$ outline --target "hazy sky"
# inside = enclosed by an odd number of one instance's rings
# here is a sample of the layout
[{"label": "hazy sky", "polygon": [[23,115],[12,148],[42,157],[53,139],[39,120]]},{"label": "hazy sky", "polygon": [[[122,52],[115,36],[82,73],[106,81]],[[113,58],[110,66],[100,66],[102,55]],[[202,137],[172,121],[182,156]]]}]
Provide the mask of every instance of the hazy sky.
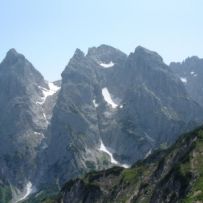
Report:
[{"label": "hazy sky", "polygon": [[54,80],[59,79],[62,71],[77,47],[86,52],[88,47],[97,46],[101,44],[108,44],[120,49],[128,54],[134,50],[136,46],[141,45],[147,48],[158,52],[164,59],[166,63],[173,61],[182,61],[186,56],[197,55],[203,58],[203,0],[0,0],[0,61],[4,58],[7,51],[11,48],[15,48],[18,52],[23,53],[44,76],[49,80]]}]

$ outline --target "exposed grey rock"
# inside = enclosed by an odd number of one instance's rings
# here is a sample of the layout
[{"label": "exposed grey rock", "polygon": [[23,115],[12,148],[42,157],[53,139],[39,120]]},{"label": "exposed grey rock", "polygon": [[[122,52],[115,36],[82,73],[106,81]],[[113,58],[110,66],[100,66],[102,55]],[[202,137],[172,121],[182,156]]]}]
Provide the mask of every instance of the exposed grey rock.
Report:
[{"label": "exposed grey rock", "polygon": [[[110,166],[110,157],[105,157],[105,162],[102,162],[104,153],[99,150],[100,140],[102,140],[107,149],[111,152],[116,160],[121,164],[133,164],[136,160],[144,158],[149,151],[164,145],[169,145],[175,141],[178,135],[196,126],[201,123],[203,119],[202,108],[189,97],[182,82],[177,78],[157,53],[141,47],[136,48],[135,52],[128,56],[116,49],[105,45],[95,48],[90,48],[86,56],[81,50],[77,49],[73,57],[62,74],[62,79],[61,90],[54,110],[53,117],[48,133],[49,141],[47,154],[48,160],[47,180],[53,183],[59,182],[61,186],[65,179],[69,179],[92,169],[96,170]],[[108,91],[113,102],[114,106],[107,102],[103,96],[104,87]]]},{"label": "exposed grey rock", "polygon": [[[38,154],[45,139],[45,132],[48,125],[48,120],[52,111],[50,108],[54,106],[49,105],[49,112],[45,113],[46,105],[41,105],[38,103],[44,95],[42,89],[47,90],[49,89],[48,83],[45,81],[43,77],[23,55],[18,53],[12,48],[7,54],[0,66],[0,86],[1,88],[0,95],[0,162],[1,168],[0,173],[0,177],[4,177],[12,186],[22,190],[27,181],[34,181],[33,178],[36,179],[37,160]],[[55,103],[56,99],[52,99],[52,103]]]},{"label": "exposed grey rock", "polygon": [[4,177],[9,182],[20,189],[30,180],[37,189],[45,188],[49,185],[60,188],[68,179],[81,175],[88,171],[108,168],[114,165],[127,166],[146,156],[154,149],[172,144],[180,134],[202,123],[203,119],[203,108],[191,99],[186,90],[184,85],[157,53],[138,46],[134,52],[128,56],[117,49],[106,45],[98,47],[90,48],[86,56],[81,50],[77,49],[62,74],[62,80],[51,83],[45,81],[43,77],[24,56],[18,53],[13,49],[8,52],[6,57],[0,65],[0,134],[0,162],[1,166],[0,177]]},{"label": "exposed grey rock", "polygon": [[171,69],[182,81],[188,93],[191,97],[193,99],[197,102],[202,106],[203,106],[203,87],[202,83],[203,79],[203,59],[193,56],[188,58],[181,63],[174,63],[174,62],[170,64]]},{"label": "exposed grey rock", "polygon": [[[202,183],[202,164],[200,163],[203,157],[202,150],[202,143],[203,132],[202,127],[182,136],[176,143],[166,150],[158,150],[145,159],[137,162],[129,169],[124,169],[120,167],[114,167],[110,169],[96,172],[91,172],[82,177],[71,180],[64,185],[59,194],[55,199],[55,202],[74,203],[84,202],[85,203],[115,203],[119,202],[140,203],[167,203],[171,202],[175,203],[184,202],[201,202],[202,198],[201,190],[199,185]],[[46,195],[52,199],[51,195]],[[36,200],[34,196],[32,200]]]}]

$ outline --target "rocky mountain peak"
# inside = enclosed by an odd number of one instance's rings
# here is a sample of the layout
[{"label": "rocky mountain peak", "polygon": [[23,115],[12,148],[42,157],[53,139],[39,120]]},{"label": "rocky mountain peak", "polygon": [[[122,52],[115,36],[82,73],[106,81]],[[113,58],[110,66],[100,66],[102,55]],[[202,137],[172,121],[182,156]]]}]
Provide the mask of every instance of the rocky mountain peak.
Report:
[{"label": "rocky mountain peak", "polygon": [[203,97],[202,95],[203,91],[202,87],[203,73],[203,59],[197,57],[197,56],[193,56],[185,59],[182,63],[180,62],[174,63],[176,62],[171,63],[170,66],[171,70],[176,74],[185,87],[190,96],[197,102],[202,106],[203,104]]},{"label": "rocky mountain peak", "polygon": [[3,61],[0,65],[0,76],[1,74],[4,78],[6,74],[8,78],[8,81],[10,77],[10,80],[16,79],[22,81],[29,81],[28,86],[31,82],[35,82],[40,84],[41,85],[46,87],[48,85],[44,84],[44,79],[40,72],[36,70],[32,64],[25,58],[25,56],[19,53],[14,49],[10,49],[7,53]]},{"label": "rocky mountain peak", "polygon": [[10,66],[16,63],[19,63],[25,61],[25,57],[21,54],[17,52],[13,47],[12,49],[11,49],[7,52],[6,56],[3,61],[2,64],[5,64],[7,66],[9,65]]},{"label": "rocky mountain peak", "polygon": [[88,55],[97,54],[101,54],[105,52],[120,52],[118,51],[122,52],[121,51],[113,47],[108,45],[103,44],[97,47],[92,47],[88,49]]},{"label": "rocky mountain peak", "polygon": [[105,63],[116,62],[118,63],[126,59],[127,57],[127,55],[121,51],[120,50],[108,45],[103,44],[98,47],[95,47],[89,48],[87,56],[94,59],[94,60]]},{"label": "rocky mountain peak", "polygon": [[67,65],[61,75],[62,76],[62,80],[66,80],[64,79],[67,78],[69,74],[72,74],[74,72],[78,73],[83,72],[86,66],[84,65],[86,62],[86,58],[84,52],[77,48],[74,53],[73,57],[72,57]]},{"label": "rocky mountain peak", "polygon": [[163,59],[162,58],[159,54],[155,52],[145,48],[141,46],[138,46],[135,50],[133,54],[130,54],[137,58],[142,59],[149,61],[160,62],[158,63],[163,63]]},{"label": "rocky mountain peak", "polygon": [[185,63],[188,65],[197,65],[202,61],[199,57],[195,56],[191,56],[193,57],[189,57],[184,60],[184,64]]},{"label": "rocky mountain peak", "polygon": [[182,64],[183,65],[184,65],[188,67],[189,69],[189,67],[194,69],[193,65],[194,66],[198,67],[202,62],[203,60],[197,56],[190,56],[192,57],[187,57],[186,59],[181,62],[172,62],[171,61],[170,66],[174,68],[175,67],[179,66],[180,69]]},{"label": "rocky mountain peak", "polygon": [[17,52],[15,48],[11,48],[7,53],[7,56],[16,56],[20,53]]},{"label": "rocky mountain peak", "polygon": [[[148,156],[155,149],[171,145],[181,133],[187,131],[203,122],[203,109],[189,97],[182,82],[168,67],[157,53],[139,46],[129,57],[119,50],[107,45],[90,48],[87,55],[78,48],[62,74],[61,88],[60,93],[56,83],[47,83],[40,74],[25,57],[14,50],[9,51],[3,63],[0,64],[0,127],[0,158],[0,165],[4,168],[0,172],[0,182],[3,176],[18,188],[25,188],[31,184],[40,192],[49,186],[51,190],[62,186],[64,182],[89,171],[94,171],[108,168],[115,165],[128,167],[136,161]],[[127,182],[132,177],[128,172],[133,172],[134,179],[137,168],[131,168],[127,170]],[[194,79],[199,78],[200,73],[192,69],[188,72]],[[123,176],[114,185],[123,180]],[[202,80],[197,80],[200,87]],[[119,168],[118,170],[126,173],[123,169]],[[188,78],[182,78],[186,83]],[[154,171],[150,169],[147,173]]]},{"label": "rocky mountain peak", "polygon": [[84,57],[85,55],[83,51],[81,51],[78,47],[75,51],[74,56],[72,56],[77,58],[80,57]]}]

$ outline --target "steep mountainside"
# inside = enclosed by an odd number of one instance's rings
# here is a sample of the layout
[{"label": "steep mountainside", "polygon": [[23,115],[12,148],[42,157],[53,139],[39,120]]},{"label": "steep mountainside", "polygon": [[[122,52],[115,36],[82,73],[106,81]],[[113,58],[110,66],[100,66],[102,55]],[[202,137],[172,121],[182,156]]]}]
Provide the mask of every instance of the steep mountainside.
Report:
[{"label": "steep mountainside", "polygon": [[162,151],[157,151],[144,160],[138,162],[129,169],[125,169],[117,167],[98,172],[93,172],[86,175],[83,178],[72,180],[66,183],[58,197],[58,201],[53,199],[53,202],[68,203],[80,203],[78,202],[89,203],[96,202],[101,203],[116,202],[152,203],[183,202],[181,203],[198,202],[203,202],[203,187],[202,183],[203,179],[203,127],[181,137],[173,146],[166,150]]},{"label": "steep mountainside", "polygon": [[45,81],[43,77],[24,56],[11,49],[7,54],[0,66],[0,163],[0,198],[7,202],[11,195],[14,202],[26,199],[30,194],[40,191],[59,190],[67,180],[90,171],[107,169],[113,166],[121,166],[128,168],[136,161],[149,155],[152,150],[172,144],[180,134],[203,123],[203,108],[191,99],[186,90],[184,85],[157,53],[138,46],[134,52],[128,56],[119,50],[107,45],[102,45],[89,49],[86,55],[78,48],[62,74],[62,80],[52,83]]},{"label": "steep mountainside", "polygon": [[185,85],[186,89],[191,97],[202,106],[203,106],[203,87],[202,83],[203,79],[203,59],[201,59],[197,57],[194,56],[194,57],[187,58],[186,60],[181,63],[171,63],[170,66],[172,71],[180,78],[184,85]]},{"label": "steep mountainside", "polygon": [[48,125],[52,110],[50,110],[51,106],[55,103],[55,98],[45,101],[49,93],[50,95],[56,91],[51,90],[49,86],[50,84],[56,88],[56,86],[45,81],[43,77],[32,65],[24,56],[18,53],[13,49],[7,53],[6,57],[0,65],[0,85],[1,89],[0,94],[0,161],[1,168],[0,173],[0,181],[2,177],[11,187],[14,199],[19,199],[22,194],[26,192],[26,189],[31,183],[34,176],[36,181],[37,158],[39,151],[42,150],[45,145],[44,139],[45,141],[44,133]]},{"label": "steep mountainside", "polygon": [[172,144],[179,134],[200,124],[203,119],[202,108],[196,103],[190,99],[182,83],[173,73],[158,54],[141,47],[137,47],[135,51],[128,56],[116,49],[107,45],[103,45],[97,48],[90,48],[86,56],[79,48],[77,50],[62,74],[62,80],[61,89],[53,114],[51,124],[48,130],[49,146],[46,153],[47,166],[44,172],[45,175],[42,184],[51,184],[61,186],[65,180],[91,170],[96,170],[109,167],[113,164],[127,167],[139,159],[142,159],[154,149]]}]

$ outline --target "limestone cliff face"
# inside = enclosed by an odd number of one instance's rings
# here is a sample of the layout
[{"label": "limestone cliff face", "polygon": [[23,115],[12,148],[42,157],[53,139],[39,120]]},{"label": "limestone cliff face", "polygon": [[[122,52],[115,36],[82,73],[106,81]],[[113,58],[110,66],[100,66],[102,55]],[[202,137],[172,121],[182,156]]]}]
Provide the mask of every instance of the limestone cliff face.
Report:
[{"label": "limestone cliff face", "polygon": [[30,184],[38,190],[50,188],[54,190],[60,189],[67,180],[93,170],[102,170],[114,166],[128,167],[138,160],[147,156],[155,149],[168,146],[174,142],[180,134],[198,125],[203,122],[203,108],[196,102],[192,100],[187,88],[157,53],[138,46],[134,52],[128,56],[118,49],[105,45],[89,49],[86,55],[78,48],[62,74],[62,81],[52,83],[45,81],[43,77],[23,55],[18,53],[13,49],[9,51],[0,66],[0,166],[0,180],[5,183],[26,193],[26,187],[31,191]]},{"label": "limestone cliff face", "polygon": [[[203,117],[202,108],[189,97],[183,84],[164,62],[160,56],[155,52],[146,49],[142,47],[137,47],[134,52],[127,56],[120,51],[112,47],[105,45],[99,47],[90,48],[86,56],[81,50],[77,50],[62,74],[62,81],[61,88],[56,105],[53,112],[53,116],[49,130],[47,135],[49,139],[47,154],[48,163],[45,181],[58,182],[60,186],[68,179],[76,176],[90,170],[96,170],[108,167],[116,163],[121,165],[125,164],[130,165],[139,159],[143,159],[151,151],[156,148],[169,145],[175,141],[179,134],[188,130],[196,126],[202,122]],[[100,149],[101,140],[117,162],[112,162],[111,157]]]}]

